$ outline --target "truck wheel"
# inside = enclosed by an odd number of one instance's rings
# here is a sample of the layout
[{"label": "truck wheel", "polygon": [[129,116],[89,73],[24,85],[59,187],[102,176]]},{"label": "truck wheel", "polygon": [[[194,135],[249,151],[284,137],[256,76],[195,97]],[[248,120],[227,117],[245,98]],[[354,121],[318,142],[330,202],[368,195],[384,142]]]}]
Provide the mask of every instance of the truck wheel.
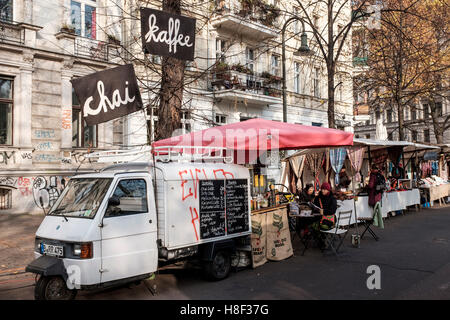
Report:
[{"label": "truck wheel", "polygon": [[205,267],[206,274],[209,280],[217,281],[224,279],[229,275],[231,267],[231,261],[230,254],[226,251],[218,251],[215,255],[212,261],[208,262]]},{"label": "truck wheel", "polygon": [[49,277],[45,276],[41,276],[36,284],[35,291],[35,300],[72,300],[76,297],[77,290],[72,290],[68,289],[65,282],[62,277],[56,276],[51,276]]}]

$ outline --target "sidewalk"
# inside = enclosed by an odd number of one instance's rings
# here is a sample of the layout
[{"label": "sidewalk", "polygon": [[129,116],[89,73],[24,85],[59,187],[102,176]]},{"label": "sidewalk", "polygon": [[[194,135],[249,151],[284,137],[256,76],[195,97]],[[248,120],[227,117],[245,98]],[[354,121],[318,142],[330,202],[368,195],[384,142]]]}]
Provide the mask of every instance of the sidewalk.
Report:
[{"label": "sidewalk", "polygon": [[[351,234],[356,232],[355,228],[351,229],[342,249],[343,254],[337,258],[331,255],[324,255],[316,248],[308,249],[304,256],[300,255],[303,248],[297,237],[293,242],[294,256],[286,260],[278,262],[270,262],[256,269],[248,269],[232,274],[228,279],[218,282],[203,281],[200,270],[166,270],[158,273],[156,279],[158,294],[154,297],[144,285],[105,290],[98,292],[81,292],[76,299],[253,299],[257,300],[264,299],[450,299],[450,206],[436,206],[416,212],[414,208],[403,215],[385,219],[385,229],[373,228],[381,240],[377,242],[367,233],[362,241],[360,248],[353,248],[350,242]],[[44,216],[14,215],[0,216],[0,299],[33,299],[34,283],[34,275],[23,272],[24,268],[33,258],[34,234]],[[369,276],[366,268],[371,265],[378,265],[381,270],[381,290],[368,290],[366,283]]]},{"label": "sidewalk", "polygon": [[25,268],[28,263],[34,259],[34,253],[33,255],[35,233],[44,216],[42,215],[29,215],[21,214],[19,215],[9,214],[0,216],[0,299],[8,299],[8,291],[3,291],[5,290],[34,285],[35,276],[29,273],[25,273]]}]

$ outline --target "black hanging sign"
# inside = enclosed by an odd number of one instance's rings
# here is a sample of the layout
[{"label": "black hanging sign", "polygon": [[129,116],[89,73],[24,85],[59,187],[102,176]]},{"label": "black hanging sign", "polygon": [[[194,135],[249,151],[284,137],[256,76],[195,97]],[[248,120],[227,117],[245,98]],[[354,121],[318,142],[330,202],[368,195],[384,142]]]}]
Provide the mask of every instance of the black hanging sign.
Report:
[{"label": "black hanging sign", "polygon": [[79,100],[82,110],[82,116],[88,125],[94,125],[124,116],[142,109],[143,105],[138,86],[133,65],[129,64],[98,72],[79,78],[71,80],[72,85]]},{"label": "black hanging sign", "polygon": [[196,19],[148,8],[140,8],[141,20],[141,34],[144,53],[172,57],[182,60],[194,60],[195,38],[195,31]]}]

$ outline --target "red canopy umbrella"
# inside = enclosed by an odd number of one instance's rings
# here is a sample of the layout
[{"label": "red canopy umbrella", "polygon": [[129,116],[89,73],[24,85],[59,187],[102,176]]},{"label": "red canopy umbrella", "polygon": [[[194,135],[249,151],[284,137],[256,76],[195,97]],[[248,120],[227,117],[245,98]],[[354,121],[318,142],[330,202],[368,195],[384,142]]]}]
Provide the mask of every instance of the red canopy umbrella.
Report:
[{"label": "red canopy umbrella", "polygon": [[170,147],[172,152],[187,153],[200,153],[211,152],[211,149],[222,150],[234,150],[234,162],[241,163],[249,163],[268,150],[287,150],[326,147],[349,146],[353,145],[353,135],[352,133],[334,129],[310,126],[266,120],[257,118],[244,121],[206,129],[157,141],[152,144],[153,152],[161,155],[167,153],[169,149],[164,147]]},{"label": "red canopy umbrella", "polygon": [[224,148],[234,150],[285,150],[340,146],[349,146],[353,145],[353,134],[349,132],[345,132],[341,130],[287,123],[256,118],[240,122],[210,128],[195,132],[160,140],[153,143],[153,148],[165,146],[187,146]]}]

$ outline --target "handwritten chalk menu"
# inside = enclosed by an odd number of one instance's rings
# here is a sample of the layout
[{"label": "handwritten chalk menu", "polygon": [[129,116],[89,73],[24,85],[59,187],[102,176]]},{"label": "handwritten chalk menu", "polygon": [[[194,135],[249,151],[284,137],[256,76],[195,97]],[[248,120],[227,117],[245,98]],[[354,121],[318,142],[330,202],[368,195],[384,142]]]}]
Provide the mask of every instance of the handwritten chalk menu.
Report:
[{"label": "handwritten chalk menu", "polygon": [[247,179],[232,179],[228,180],[199,180],[199,200],[200,238],[205,239],[243,232],[249,230],[248,203],[248,183]]},{"label": "handwritten chalk menu", "polygon": [[227,230],[227,234],[233,234],[243,232],[249,230],[248,203],[248,183],[247,179],[232,179],[230,180],[226,180],[226,210]]},{"label": "handwritten chalk menu", "polygon": [[199,194],[200,228],[200,239],[206,239],[225,235],[225,191],[224,180],[199,180]]}]

